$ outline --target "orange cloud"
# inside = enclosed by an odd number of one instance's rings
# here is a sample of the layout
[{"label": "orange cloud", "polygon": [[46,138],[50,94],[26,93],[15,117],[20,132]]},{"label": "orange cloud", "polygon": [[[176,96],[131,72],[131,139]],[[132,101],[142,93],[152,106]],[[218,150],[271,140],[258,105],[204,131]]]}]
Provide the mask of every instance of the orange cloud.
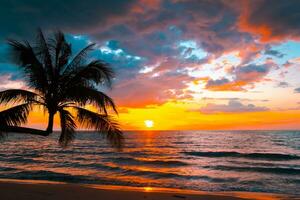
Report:
[{"label": "orange cloud", "polygon": [[206,86],[205,88],[212,91],[244,91],[243,86],[247,85],[247,82],[240,81],[236,81],[232,82],[228,81],[228,82],[221,84],[206,84]]},{"label": "orange cloud", "polygon": [[246,12],[242,14],[239,21],[239,28],[244,31],[247,32],[260,36],[260,41],[263,42],[270,42],[275,41],[273,42],[279,41],[283,38],[278,36],[273,36],[271,27],[265,24],[260,25],[252,24],[249,21],[249,17],[247,13],[248,12]]},{"label": "orange cloud", "polygon": [[299,15],[297,14],[300,10],[295,8],[299,6],[299,1],[289,0],[291,1],[277,1],[275,2],[267,0],[257,1],[238,1],[237,5],[240,15],[237,23],[240,30],[246,32],[259,36],[260,41],[264,43],[271,42],[280,42],[287,39],[298,40],[300,39],[299,34],[299,25],[297,25],[299,20]]}]

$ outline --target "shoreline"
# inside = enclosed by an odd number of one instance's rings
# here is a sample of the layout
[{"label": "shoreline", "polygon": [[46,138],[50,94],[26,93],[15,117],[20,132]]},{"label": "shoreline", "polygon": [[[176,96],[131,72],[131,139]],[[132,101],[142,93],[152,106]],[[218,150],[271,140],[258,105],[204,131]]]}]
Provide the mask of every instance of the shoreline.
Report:
[{"label": "shoreline", "polygon": [[247,199],[260,200],[299,199],[294,196],[279,194],[252,192],[240,192],[236,191],[228,192],[212,192],[188,190],[163,188],[143,187],[120,186],[110,185],[77,184],[69,183],[39,180],[29,180],[7,179],[0,179],[0,193],[1,199],[10,200],[38,200],[36,199],[42,200],[55,199],[59,200],[68,199],[74,199],[78,200],[89,199],[102,199],[115,200],[119,199],[128,200],[150,200],[154,199],[169,200],[178,200],[182,199],[199,200],[243,200]]}]

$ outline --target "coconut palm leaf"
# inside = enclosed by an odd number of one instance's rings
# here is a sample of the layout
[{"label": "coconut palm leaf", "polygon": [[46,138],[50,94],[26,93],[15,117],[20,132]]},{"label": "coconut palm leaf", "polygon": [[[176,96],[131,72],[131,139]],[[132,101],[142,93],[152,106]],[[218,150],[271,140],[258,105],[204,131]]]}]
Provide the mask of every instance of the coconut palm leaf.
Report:
[{"label": "coconut palm leaf", "polygon": [[79,85],[87,85],[91,82],[95,83],[96,84],[107,84],[109,87],[111,84],[111,80],[114,76],[114,74],[110,67],[105,63],[99,60],[94,60],[96,61],[92,61],[86,65],[84,65],[72,71],[72,74],[68,80],[68,82],[67,86],[72,86],[76,84]]},{"label": "coconut palm leaf", "polygon": [[31,105],[29,103],[25,103],[0,112],[0,123],[1,127],[0,132],[0,140],[4,139],[6,136],[6,127],[11,126],[18,126],[22,124],[27,122],[27,117],[31,109]]},{"label": "coconut palm leaf", "polygon": [[115,104],[112,98],[111,98],[104,93],[100,91],[97,90],[91,86],[90,87],[84,86],[76,86],[66,90],[64,96],[66,99],[66,101],[69,101],[78,103],[82,106],[86,106],[87,104],[91,104],[97,107],[100,112],[105,112],[103,113],[107,114],[107,108],[111,108],[116,114],[117,112],[116,106]]},{"label": "coconut palm leaf", "polygon": [[119,128],[119,124],[110,116],[97,113],[88,110],[80,107],[73,107],[77,112],[77,121],[84,127],[88,129],[94,129],[107,138],[111,144],[115,147],[119,148],[122,147],[124,138],[122,133],[120,129]]},{"label": "coconut palm leaf", "polygon": [[37,50],[36,54],[39,56],[43,63],[46,73],[48,77],[48,81],[49,79],[50,81],[54,79],[54,70],[52,61],[52,57],[51,52],[49,46],[41,29],[38,29],[37,34],[37,44],[35,48]]},{"label": "coconut palm leaf", "polygon": [[59,109],[61,124],[61,132],[59,140],[59,144],[63,147],[66,147],[75,137],[75,133],[76,125],[74,119],[74,118],[70,112],[66,110],[62,109],[60,111]]},{"label": "coconut palm leaf", "polygon": [[49,47],[55,56],[54,63],[55,71],[57,77],[61,72],[61,69],[67,64],[72,54],[71,44],[69,44],[66,40],[64,34],[60,31],[58,31],[54,33],[54,38],[50,38],[49,41]]},{"label": "coconut palm leaf", "polygon": [[46,76],[46,72],[42,64],[37,57],[37,56],[32,47],[27,41],[21,42],[15,40],[9,39],[8,43],[11,47],[11,53],[12,61],[19,66],[22,70],[24,72],[27,85],[32,88],[41,92],[45,92],[45,91],[48,86],[48,81]]},{"label": "coconut palm leaf", "polygon": [[25,104],[18,105],[14,107],[10,108],[0,112],[0,123],[2,127],[9,126],[18,126],[27,122],[27,118],[30,111],[31,111],[32,107],[31,103],[23,103]]},{"label": "coconut palm leaf", "polygon": [[65,68],[63,74],[65,76],[70,76],[72,74],[73,70],[76,70],[80,65],[86,61],[87,56],[90,51],[92,51],[95,45],[96,44],[92,43],[90,44],[77,53],[77,54],[72,60]]},{"label": "coconut palm leaf", "polygon": [[34,101],[38,102],[38,100],[40,96],[37,94],[33,92],[25,90],[19,89],[7,89],[9,90],[1,91],[0,94],[0,104],[13,103],[25,102]]}]

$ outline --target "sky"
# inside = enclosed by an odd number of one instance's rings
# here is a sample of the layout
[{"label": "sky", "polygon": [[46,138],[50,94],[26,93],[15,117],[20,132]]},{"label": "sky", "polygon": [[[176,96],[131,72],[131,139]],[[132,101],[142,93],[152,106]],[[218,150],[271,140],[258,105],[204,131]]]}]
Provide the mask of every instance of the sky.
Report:
[{"label": "sky", "polygon": [[[33,40],[37,27],[41,28],[47,33],[59,29],[64,31],[75,53],[93,41],[97,44],[95,51],[91,54],[91,58],[101,59],[109,63],[116,73],[112,90],[101,88],[114,98],[119,109],[119,120],[123,129],[145,129],[145,120],[153,121],[152,129],[163,130],[181,130],[294,129],[300,129],[300,14],[300,1],[296,0],[283,1],[279,0],[158,0],[71,0],[53,0],[49,1],[27,0],[3,0],[0,6],[0,90],[12,88],[27,88],[17,66],[10,63],[6,38]],[[42,113],[37,112],[30,115],[29,126],[44,127],[46,120]]]}]

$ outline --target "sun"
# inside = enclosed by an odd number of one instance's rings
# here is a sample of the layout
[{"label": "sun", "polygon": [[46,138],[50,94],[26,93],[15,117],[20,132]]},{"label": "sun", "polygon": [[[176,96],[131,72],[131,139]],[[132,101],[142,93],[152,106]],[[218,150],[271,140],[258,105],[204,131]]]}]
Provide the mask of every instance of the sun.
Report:
[{"label": "sun", "polygon": [[152,128],[154,126],[154,122],[151,120],[145,120],[144,123],[147,128]]}]

